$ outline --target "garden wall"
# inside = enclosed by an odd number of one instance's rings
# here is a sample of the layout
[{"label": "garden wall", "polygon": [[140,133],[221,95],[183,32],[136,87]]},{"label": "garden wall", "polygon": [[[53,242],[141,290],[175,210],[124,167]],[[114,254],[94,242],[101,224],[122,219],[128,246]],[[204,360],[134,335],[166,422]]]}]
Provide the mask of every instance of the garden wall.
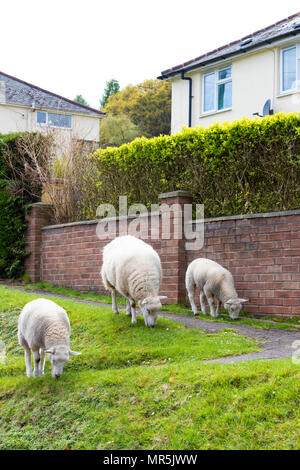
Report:
[{"label": "garden wall", "polygon": [[[185,273],[188,263],[198,257],[205,257],[216,260],[231,271],[235,279],[237,291],[241,297],[249,298],[250,302],[246,304],[245,310],[257,314],[300,315],[300,210],[250,215],[243,215],[206,219],[204,225],[204,247],[200,250],[188,252],[185,248],[185,240],[176,240],[176,231],[182,227],[180,211],[183,204],[192,202],[189,193],[184,191],[175,192],[159,195],[159,202],[174,206],[171,215],[171,236],[168,240],[154,239],[155,233],[146,241],[151,244],[161,257],[163,272],[163,278],[160,294],[167,295],[169,303],[185,302],[186,298],[184,282]],[[100,240],[96,234],[97,221],[89,221],[57,225],[47,225],[47,214],[50,206],[39,203],[33,205],[30,212],[27,239],[27,251],[31,253],[26,262],[26,271],[34,282],[41,280],[81,290],[105,291],[101,281],[102,249],[110,240]],[[151,235],[151,222],[149,217],[148,235]],[[117,236],[119,233],[120,219],[117,218]]]}]

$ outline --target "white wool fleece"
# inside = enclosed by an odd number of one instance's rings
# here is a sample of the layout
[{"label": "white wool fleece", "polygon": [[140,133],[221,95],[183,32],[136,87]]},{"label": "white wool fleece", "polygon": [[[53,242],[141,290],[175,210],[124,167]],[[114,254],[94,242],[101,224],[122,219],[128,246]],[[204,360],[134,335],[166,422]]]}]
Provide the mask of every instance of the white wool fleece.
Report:
[{"label": "white wool fleece", "polygon": [[157,315],[162,306],[160,301],[163,297],[158,295],[162,274],[161,264],[159,256],[155,250],[149,245],[143,241],[132,236],[123,236],[115,239],[106,246],[103,251],[103,263],[101,272],[103,282],[107,289],[111,291],[112,295],[112,305],[114,313],[118,313],[118,309],[115,297],[115,290],[127,298],[127,314],[132,316],[132,323],[136,323],[135,302],[138,302],[145,320],[146,326],[155,326]]}]

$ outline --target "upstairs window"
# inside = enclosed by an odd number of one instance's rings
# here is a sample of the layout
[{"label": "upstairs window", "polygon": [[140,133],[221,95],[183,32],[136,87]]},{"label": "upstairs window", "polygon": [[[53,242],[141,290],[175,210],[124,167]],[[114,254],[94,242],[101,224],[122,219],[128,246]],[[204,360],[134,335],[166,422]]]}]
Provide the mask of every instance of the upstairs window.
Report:
[{"label": "upstairs window", "polygon": [[231,66],[226,68],[217,70],[203,75],[203,113],[211,113],[228,109],[231,109],[232,105],[232,81]]},{"label": "upstairs window", "polygon": [[71,115],[67,115],[55,113],[49,113],[37,111],[37,123],[41,125],[46,125],[51,127],[66,128],[71,129],[72,127],[72,117]]},{"label": "upstairs window", "polygon": [[299,82],[300,80],[300,44],[295,45],[281,50],[281,92],[285,92],[297,90],[300,88]]}]

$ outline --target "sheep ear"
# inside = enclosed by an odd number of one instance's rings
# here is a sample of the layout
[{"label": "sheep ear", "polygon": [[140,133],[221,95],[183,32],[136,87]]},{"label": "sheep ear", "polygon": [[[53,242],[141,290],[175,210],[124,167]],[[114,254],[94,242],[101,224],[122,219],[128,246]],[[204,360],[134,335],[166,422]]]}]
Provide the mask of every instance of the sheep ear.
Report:
[{"label": "sheep ear", "polygon": [[73,351],[70,350],[69,353],[69,355],[73,356],[77,356],[82,354],[81,353]]},{"label": "sheep ear", "polygon": [[240,298],[238,299],[240,303],[244,303],[249,301],[249,299],[244,299]]},{"label": "sheep ear", "polygon": [[54,354],[54,349],[48,349],[50,350],[45,350],[45,353],[52,354]]},{"label": "sheep ear", "polygon": [[166,296],[158,296],[160,300],[163,300],[169,298]]},{"label": "sheep ear", "polygon": [[144,299],[141,303],[141,305],[145,305],[146,303],[146,299]]},{"label": "sheep ear", "polygon": [[230,299],[226,301],[224,305],[227,304],[232,304],[233,303],[233,299]]}]

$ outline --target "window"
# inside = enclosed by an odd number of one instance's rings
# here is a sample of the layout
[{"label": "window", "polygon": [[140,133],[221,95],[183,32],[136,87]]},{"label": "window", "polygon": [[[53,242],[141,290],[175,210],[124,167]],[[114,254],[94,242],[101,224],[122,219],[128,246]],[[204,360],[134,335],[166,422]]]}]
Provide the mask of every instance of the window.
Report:
[{"label": "window", "polygon": [[47,125],[53,127],[67,128],[71,129],[72,127],[72,116],[70,115],[61,114],[53,113],[49,113],[37,111],[37,123],[41,125]]},{"label": "window", "polygon": [[300,88],[299,84],[300,76],[300,44],[295,45],[281,50],[281,92],[284,92],[296,90]]},{"label": "window", "polygon": [[39,112],[38,110],[37,115],[37,123],[42,124],[46,124],[46,113],[44,112]]},{"label": "window", "polygon": [[231,67],[226,68],[217,70],[203,75],[203,113],[211,113],[223,110],[230,109],[232,105],[232,83]]}]

